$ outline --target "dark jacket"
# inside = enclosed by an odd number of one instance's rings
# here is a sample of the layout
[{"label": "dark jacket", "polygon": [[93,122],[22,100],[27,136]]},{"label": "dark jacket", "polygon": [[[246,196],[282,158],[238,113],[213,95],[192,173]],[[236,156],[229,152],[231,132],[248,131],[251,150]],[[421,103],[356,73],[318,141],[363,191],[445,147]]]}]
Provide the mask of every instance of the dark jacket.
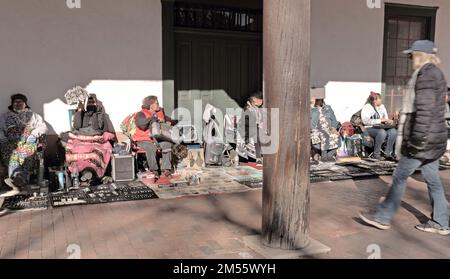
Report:
[{"label": "dark jacket", "polygon": [[103,134],[105,126],[104,116],[104,112],[95,112],[77,111],[74,118],[74,130],[84,133],[86,135],[99,135]]},{"label": "dark jacket", "polygon": [[[332,110],[331,106],[325,104],[322,108],[322,112],[327,120],[330,128],[337,128],[338,124],[336,117],[333,110]],[[316,129],[319,123],[320,117],[320,113],[317,107],[313,107],[315,108],[311,108],[311,129]]]},{"label": "dark jacket", "polygon": [[440,159],[446,151],[448,135],[445,118],[446,108],[447,83],[441,70],[436,66],[432,64],[426,64],[419,73],[415,88],[416,93],[414,105],[415,112],[408,115],[404,127],[404,135],[402,145],[402,154],[426,162],[431,162]]}]

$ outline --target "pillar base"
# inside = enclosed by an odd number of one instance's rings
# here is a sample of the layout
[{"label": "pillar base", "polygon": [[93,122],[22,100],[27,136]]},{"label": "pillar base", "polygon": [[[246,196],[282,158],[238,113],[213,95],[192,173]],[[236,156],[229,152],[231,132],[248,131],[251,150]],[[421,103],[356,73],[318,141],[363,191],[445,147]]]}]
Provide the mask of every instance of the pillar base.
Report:
[{"label": "pillar base", "polygon": [[308,246],[302,249],[294,250],[288,250],[271,248],[263,245],[262,240],[260,235],[255,235],[253,236],[247,236],[243,238],[244,243],[251,249],[261,255],[265,258],[270,259],[294,259],[304,257],[310,257],[314,255],[328,253],[332,250],[323,244],[311,238]]}]

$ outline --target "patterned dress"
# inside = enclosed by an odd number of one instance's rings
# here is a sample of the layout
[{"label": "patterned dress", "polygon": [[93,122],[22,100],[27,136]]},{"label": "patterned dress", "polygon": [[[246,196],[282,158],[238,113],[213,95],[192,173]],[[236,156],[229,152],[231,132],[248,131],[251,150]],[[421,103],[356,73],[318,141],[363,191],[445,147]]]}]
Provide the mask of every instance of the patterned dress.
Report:
[{"label": "patterned dress", "polygon": [[313,145],[320,145],[320,151],[327,151],[337,149],[339,146],[339,134],[331,133],[331,129],[329,123],[324,114],[322,109],[319,107],[319,121],[317,126],[311,132],[311,140]]},{"label": "patterned dress", "polygon": [[30,174],[36,170],[36,161],[34,156],[37,149],[37,137],[38,137],[46,132],[47,128],[41,117],[30,110],[23,111],[25,112],[18,113],[10,111],[3,115],[0,121],[1,128],[0,147],[0,156],[3,165],[8,167],[10,176],[17,170],[25,171]]}]

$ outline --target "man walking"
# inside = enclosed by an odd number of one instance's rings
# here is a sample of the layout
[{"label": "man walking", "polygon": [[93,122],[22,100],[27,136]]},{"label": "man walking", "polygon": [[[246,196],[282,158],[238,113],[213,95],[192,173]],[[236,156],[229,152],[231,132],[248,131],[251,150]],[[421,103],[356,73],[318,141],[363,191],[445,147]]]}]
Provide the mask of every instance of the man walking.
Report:
[{"label": "man walking", "polygon": [[401,204],[401,200],[406,188],[407,178],[420,168],[423,177],[427,184],[433,212],[429,221],[423,224],[417,225],[416,229],[426,232],[446,235],[450,234],[449,223],[448,205],[439,174],[439,160],[446,151],[448,133],[445,120],[447,87],[447,83],[443,74],[439,67],[440,61],[436,54],[436,49],[434,43],[430,41],[416,41],[409,50],[404,51],[412,60],[415,71],[408,85],[403,101],[403,106],[397,140],[397,155],[401,157],[393,178],[393,184],[384,202],[380,204],[374,213],[368,212],[360,214],[360,218],[366,223],[383,230],[389,229],[391,220]]}]

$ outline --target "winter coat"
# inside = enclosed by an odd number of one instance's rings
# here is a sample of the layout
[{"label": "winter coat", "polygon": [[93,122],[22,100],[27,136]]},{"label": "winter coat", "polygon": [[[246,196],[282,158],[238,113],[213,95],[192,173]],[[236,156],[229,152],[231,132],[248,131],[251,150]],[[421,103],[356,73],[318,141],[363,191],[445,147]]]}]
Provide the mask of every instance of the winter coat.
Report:
[{"label": "winter coat", "polygon": [[386,109],[384,105],[380,105],[382,106],[376,108],[376,109],[369,103],[363,107],[363,108],[361,112],[361,118],[363,123],[365,127],[372,127],[372,126],[381,124],[381,120],[383,119],[387,119],[388,118],[388,114]]},{"label": "winter coat", "polygon": [[[332,110],[331,106],[327,105],[322,106],[322,112],[327,120],[328,120],[328,126],[331,128],[336,128],[338,127],[338,123],[335,115],[333,110]],[[311,129],[316,129],[319,123],[320,117],[320,113],[318,107],[313,107],[315,108],[311,108]]]},{"label": "winter coat", "polygon": [[445,117],[446,111],[446,107],[447,83],[441,70],[433,64],[429,63],[422,68],[418,74],[415,89],[414,112],[407,115],[403,131],[403,139],[401,149],[401,154],[410,157],[426,162],[431,162],[441,158],[446,151],[448,134]]},{"label": "winter coat", "polygon": [[15,131],[22,130],[22,134],[26,134],[37,138],[47,133],[48,129],[46,124],[43,119],[39,114],[32,112],[29,108],[24,111],[19,113],[10,110],[0,116],[0,141],[10,141],[17,140],[11,137],[17,134]]},{"label": "winter coat", "polygon": [[102,135],[105,130],[105,120],[104,113],[100,111],[101,112],[96,112],[76,111],[74,119],[74,131],[84,135],[89,136]]}]

